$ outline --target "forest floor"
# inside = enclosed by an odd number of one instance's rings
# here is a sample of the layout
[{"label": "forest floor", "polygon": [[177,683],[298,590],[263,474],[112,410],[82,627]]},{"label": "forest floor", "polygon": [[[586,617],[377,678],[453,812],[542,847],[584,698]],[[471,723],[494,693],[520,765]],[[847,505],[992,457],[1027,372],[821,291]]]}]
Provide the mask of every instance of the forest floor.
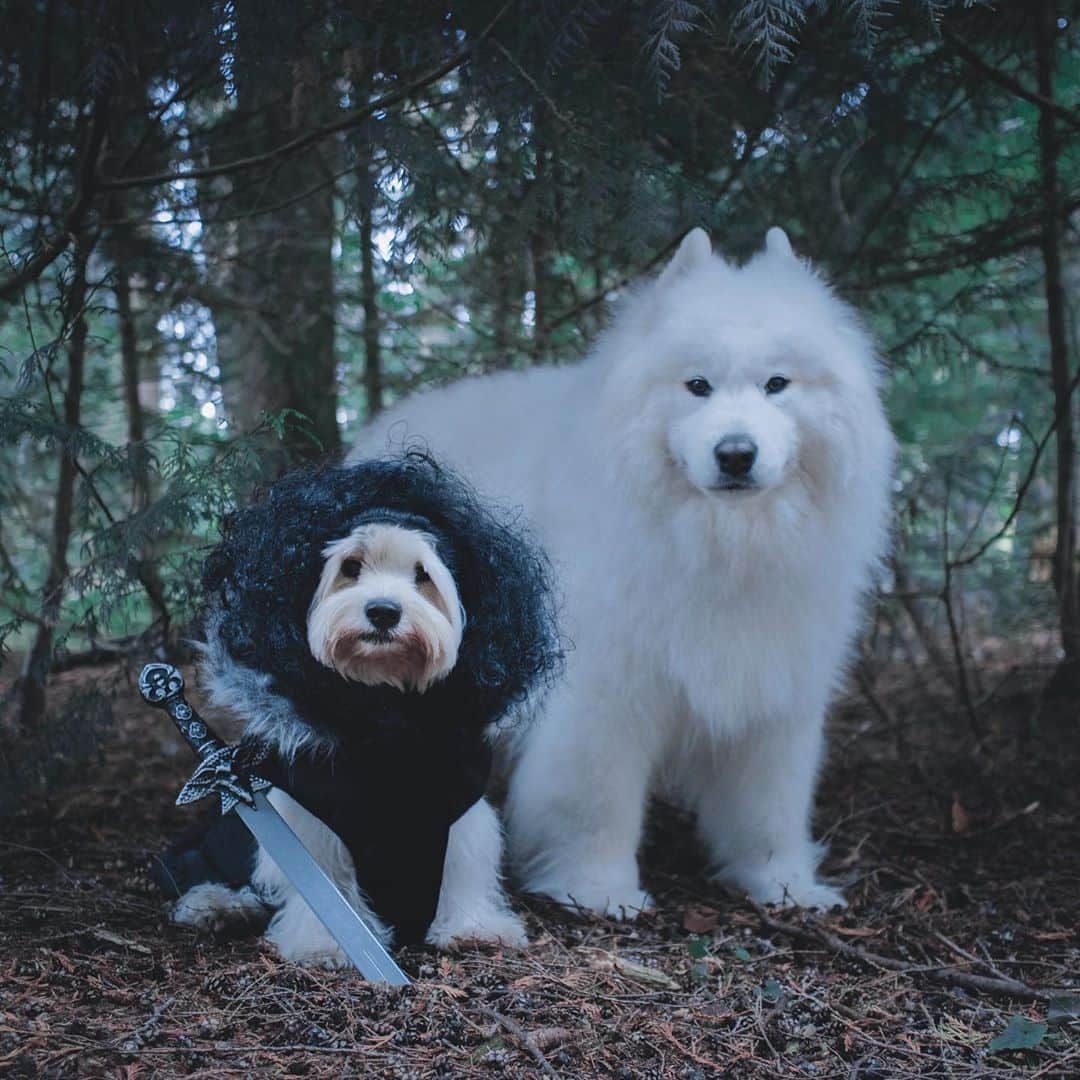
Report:
[{"label": "forest floor", "polygon": [[[144,870],[148,857],[189,824],[194,810],[173,807],[173,797],[194,763],[162,715],[145,710],[127,679],[114,675],[116,723],[103,756],[45,802],[30,800],[15,818],[0,822],[0,1074],[31,1077],[265,1076],[450,1077],[838,1077],[866,1080],[906,1077],[1076,1077],[1080,1069],[1080,724],[1063,725],[1067,734],[1032,733],[1030,719],[1036,698],[1014,678],[983,710],[992,731],[976,755],[962,720],[920,698],[881,691],[874,711],[856,701],[836,711],[817,815],[831,847],[825,873],[844,881],[850,908],[821,916],[755,907],[707,882],[686,820],[657,807],[643,854],[646,884],[657,898],[657,911],[629,924],[580,917],[518,894],[534,943],[523,952],[475,945],[446,955],[414,948],[400,958],[416,983],[400,991],[366,984],[354,973],[305,969],[282,961],[256,939],[210,938],[170,924]],[[60,677],[56,699],[105,673],[85,670]]]}]

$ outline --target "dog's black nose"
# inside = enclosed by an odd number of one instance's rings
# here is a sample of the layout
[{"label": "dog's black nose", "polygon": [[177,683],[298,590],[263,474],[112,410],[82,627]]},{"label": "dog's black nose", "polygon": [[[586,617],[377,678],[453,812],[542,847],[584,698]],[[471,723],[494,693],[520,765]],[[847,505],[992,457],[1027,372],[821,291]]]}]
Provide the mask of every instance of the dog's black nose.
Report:
[{"label": "dog's black nose", "polygon": [[757,453],[757,445],[747,434],[735,434],[723,437],[714,447],[714,454],[721,472],[730,478],[745,478],[753,467]]},{"label": "dog's black nose", "polygon": [[365,607],[365,614],[373,626],[380,631],[387,631],[397,625],[400,620],[402,610],[400,604],[387,599],[378,599],[369,602]]}]

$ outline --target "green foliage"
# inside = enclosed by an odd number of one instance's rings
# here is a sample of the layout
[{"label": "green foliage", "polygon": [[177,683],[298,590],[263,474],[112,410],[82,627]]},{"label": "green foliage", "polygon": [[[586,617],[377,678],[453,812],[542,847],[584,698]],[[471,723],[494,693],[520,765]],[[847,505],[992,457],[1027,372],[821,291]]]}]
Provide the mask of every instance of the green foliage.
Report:
[{"label": "green foliage", "polygon": [[[807,14],[807,4],[802,0],[750,0],[740,7],[734,19],[734,29],[739,38],[756,48],[758,61],[766,80],[772,79],[777,67],[791,60]],[[869,33],[872,29],[878,6],[873,0],[861,0],[851,8],[857,10],[858,20],[865,33]]]},{"label": "green foliage", "polygon": [[[140,443],[109,444],[83,426],[69,428],[50,412],[39,385],[30,384],[17,393],[0,398],[0,442],[13,466],[0,484],[0,498],[12,514],[5,513],[5,534],[12,518],[22,526],[4,541],[5,588],[0,596],[0,652],[23,643],[29,624],[24,612],[36,610],[38,599],[32,582],[41,578],[44,551],[36,538],[47,533],[48,501],[39,509],[27,500],[25,476],[53,477],[47,466],[59,452],[75,459],[79,468],[73,548],[77,562],[69,574],[57,626],[57,651],[62,653],[71,639],[84,643],[154,629],[139,569],[151,551],[164,580],[168,605],[174,621],[182,627],[193,615],[198,602],[199,563],[222,517],[261,474],[259,431],[228,439],[219,434],[193,435],[184,423],[156,425],[151,437]],[[156,496],[143,507],[131,507],[130,491],[141,470],[148,470],[158,481]],[[277,416],[267,418],[267,426],[281,432],[289,418]]]},{"label": "green foliage", "polygon": [[681,53],[675,35],[691,34],[707,17],[701,6],[688,0],[664,0],[656,5],[652,18],[651,32],[644,47],[649,74],[661,91],[665,89],[670,79],[681,67]]}]

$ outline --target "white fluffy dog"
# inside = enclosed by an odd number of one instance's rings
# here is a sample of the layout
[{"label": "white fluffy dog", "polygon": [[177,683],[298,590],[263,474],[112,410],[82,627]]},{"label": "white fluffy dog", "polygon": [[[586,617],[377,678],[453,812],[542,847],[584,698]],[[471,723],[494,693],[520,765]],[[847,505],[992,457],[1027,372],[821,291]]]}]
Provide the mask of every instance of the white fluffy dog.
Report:
[{"label": "white fluffy dog", "polygon": [[843,903],[841,894],[815,877],[820,851],[811,834],[812,804],[827,705],[843,673],[860,620],[860,603],[887,539],[893,440],[881,405],[875,348],[856,316],[792,250],[783,230],[773,228],[762,253],[740,268],[712,255],[707,234],[692,230],[660,278],[626,299],[589,359],[579,365],[494,375],[411,398],[384,415],[360,442],[367,449],[414,437],[459,466],[483,491],[523,505],[552,553],[567,600],[566,631],[574,643],[565,680],[548,699],[542,717],[510,745],[513,767],[507,806],[511,852],[525,888],[601,912],[631,915],[651,903],[640,884],[637,857],[648,793],[654,789],[694,811],[715,878],[765,902],[820,907]]}]

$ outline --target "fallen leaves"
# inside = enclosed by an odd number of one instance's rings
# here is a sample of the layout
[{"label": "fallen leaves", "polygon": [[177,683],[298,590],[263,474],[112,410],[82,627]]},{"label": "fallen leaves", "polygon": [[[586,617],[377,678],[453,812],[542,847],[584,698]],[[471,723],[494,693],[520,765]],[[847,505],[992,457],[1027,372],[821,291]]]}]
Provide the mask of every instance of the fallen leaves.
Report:
[{"label": "fallen leaves", "polygon": [[144,945],[121,936],[113,932],[100,927],[90,929],[89,933],[97,940],[120,947],[126,948],[143,955],[151,955],[151,949]]},{"label": "fallen leaves", "polygon": [[684,909],[682,920],[683,929],[692,934],[707,934],[716,929],[719,921],[719,912],[714,908],[703,905],[691,905]]},{"label": "fallen leaves", "polygon": [[633,961],[617,954],[597,949],[582,950],[589,954],[589,965],[593,970],[613,972],[639,983],[663,989],[674,990],[681,989],[680,984],[662,970]]},{"label": "fallen leaves", "polygon": [[950,812],[950,821],[952,832],[957,835],[967,833],[971,826],[971,816],[960,800],[960,795],[954,791]]}]

